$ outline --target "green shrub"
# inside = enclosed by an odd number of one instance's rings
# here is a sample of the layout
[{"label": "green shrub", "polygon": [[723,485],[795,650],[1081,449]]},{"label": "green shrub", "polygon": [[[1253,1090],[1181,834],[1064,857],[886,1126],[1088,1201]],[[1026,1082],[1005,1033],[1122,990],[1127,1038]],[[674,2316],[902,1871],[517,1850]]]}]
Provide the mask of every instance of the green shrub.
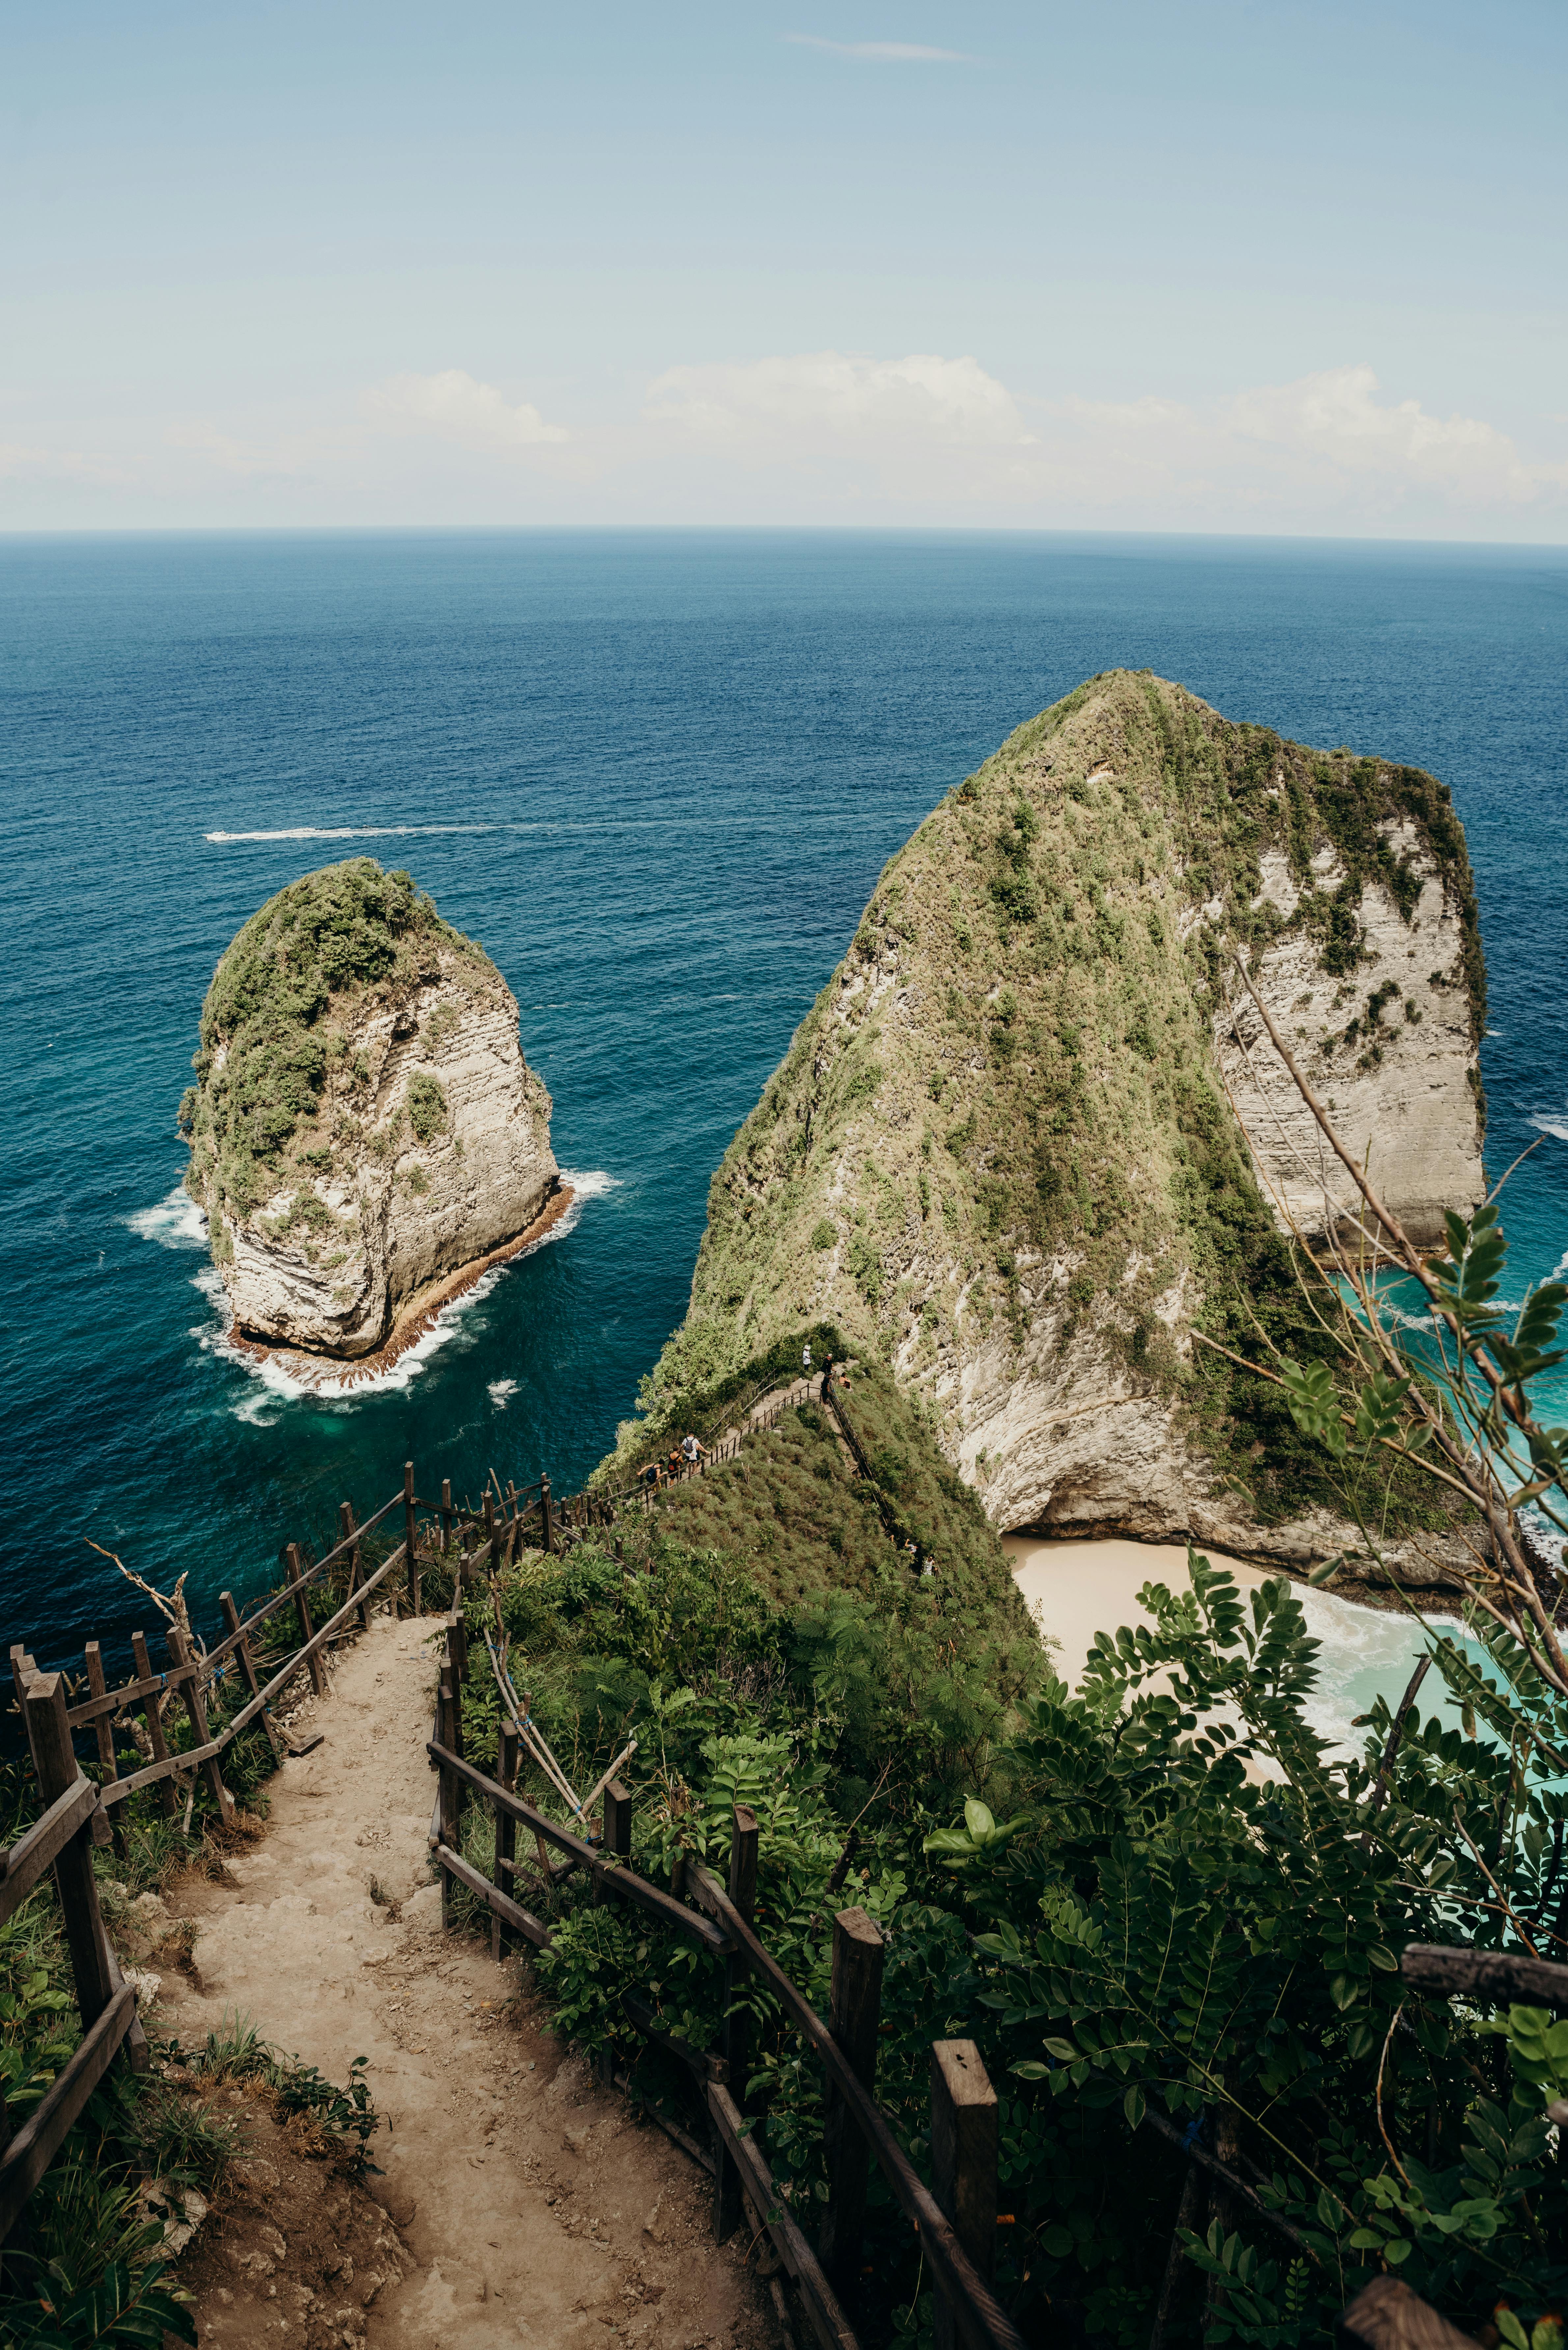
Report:
[{"label": "green shrub", "polygon": [[428,1145],[437,1133],[446,1129],[451,1120],[445,1093],[431,1073],[421,1071],[411,1079],[408,1091],[408,1107],[410,1122],[416,1138],[421,1145]]},{"label": "green shrub", "polygon": [[883,1276],[880,1254],[862,1232],[851,1237],[846,1255],[847,1268],[868,1304],[874,1307],[879,1304],[883,1288]]},{"label": "green shrub", "polygon": [[[196,1068],[199,1084],[182,1102],[181,1118],[192,1141],[191,1188],[211,1209],[224,1201],[242,1216],[268,1197],[284,1178],[284,1154],[301,1126],[315,1121],[332,1068],[342,1064],[347,1040],[326,1018],[333,1003],[376,988],[389,1000],[434,980],[454,956],[480,978],[501,984],[478,948],[444,922],[406,872],[384,873],[371,858],[357,858],[303,877],[275,895],[243,926],[219,963],[202,1008]],[[364,1053],[357,1051],[347,1075],[361,1092],[372,1075]]]}]

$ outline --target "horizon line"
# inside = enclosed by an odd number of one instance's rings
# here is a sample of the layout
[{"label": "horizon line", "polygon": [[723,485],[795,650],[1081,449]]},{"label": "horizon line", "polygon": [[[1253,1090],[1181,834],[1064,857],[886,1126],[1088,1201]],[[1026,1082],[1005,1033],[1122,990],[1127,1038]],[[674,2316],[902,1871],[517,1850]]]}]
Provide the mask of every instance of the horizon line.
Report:
[{"label": "horizon line", "polygon": [[1543,554],[1568,553],[1568,541],[1284,530],[1204,530],[1129,525],[828,522],[528,522],[487,523],[73,524],[36,526],[0,525],[0,546],[40,541],[254,539],[577,535],[640,535],[894,537],[1156,540],[1235,546],[1285,545],[1310,546],[1425,548]]}]

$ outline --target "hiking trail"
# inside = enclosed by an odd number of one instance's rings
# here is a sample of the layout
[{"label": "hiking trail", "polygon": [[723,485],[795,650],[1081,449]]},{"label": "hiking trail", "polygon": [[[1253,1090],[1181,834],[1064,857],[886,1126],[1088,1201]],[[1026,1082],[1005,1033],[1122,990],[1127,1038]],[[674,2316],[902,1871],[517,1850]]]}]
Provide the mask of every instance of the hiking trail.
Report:
[{"label": "hiking trail", "polygon": [[330,2172],[280,2177],[276,2126],[251,2124],[254,2159],[240,2160],[183,2266],[203,2345],[365,2343],[372,2350],[474,2350],[601,2343],[611,2334],[641,2350],[774,2350],[782,2339],[743,2228],[722,2249],[711,2241],[710,2179],[550,2035],[526,1957],[495,1964],[477,1934],[441,1930],[440,1891],[429,1872],[427,1836],[433,1783],[425,1753],[444,1617],[382,1617],[333,1660],[331,1696],[307,1710],[324,1742],[276,1774],[265,1835],[226,1858],[225,1883],[188,1876],[169,1897],[169,1909],[197,1929],[187,1970],[163,1977],[161,2023],[191,2050],[237,2011],[268,2041],[342,2085],[360,2054],[381,2124],[370,2143],[370,2192],[392,2226]]}]

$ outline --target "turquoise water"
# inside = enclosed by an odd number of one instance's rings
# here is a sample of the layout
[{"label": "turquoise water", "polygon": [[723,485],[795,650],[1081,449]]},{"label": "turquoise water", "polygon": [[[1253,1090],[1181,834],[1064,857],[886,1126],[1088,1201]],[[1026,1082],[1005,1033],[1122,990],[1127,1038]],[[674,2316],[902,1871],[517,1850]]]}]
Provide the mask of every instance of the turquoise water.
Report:
[{"label": "turquoise water", "polygon": [[[6,1633],[50,1659],[133,1620],[88,1534],[161,1584],[186,1565],[201,1614],[222,1586],[259,1583],[286,1539],[323,1534],[346,1493],[364,1511],[398,1483],[404,1458],[476,1491],[487,1470],[574,1486],[603,1451],[685,1302],[711,1171],[847,941],[881,865],[936,799],[1018,723],[1094,671],[1127,663],[1178,678],[1228,712],[1326,746],[1347,743],[1431,767],[1452,785],[1476,862],[1494,1007],[1486,1058],[1496,1169],[1535,1134],[1546,1139],[1511,1191],[1519,1277],[1546,1274],[1568,1252],[1568,1074],[1558,1003],[1568,884],[1568,553],[1117,538],[579,532],[0,541],[0,802],[6,847],[0,1216],[5,1249],[0,1578]],[[571,1229],[499,1277],[381,1390],[332,1405],[278,1393],[223,1352],[201,1247],[177,1199],[183,1153],[172,1126],[207,979],[238,923],[291,877],[358,849],[409,867],[450,919],[484,941],[519,998],[524,1048],[554,1092],[556,1157],[589,1182]]]}]

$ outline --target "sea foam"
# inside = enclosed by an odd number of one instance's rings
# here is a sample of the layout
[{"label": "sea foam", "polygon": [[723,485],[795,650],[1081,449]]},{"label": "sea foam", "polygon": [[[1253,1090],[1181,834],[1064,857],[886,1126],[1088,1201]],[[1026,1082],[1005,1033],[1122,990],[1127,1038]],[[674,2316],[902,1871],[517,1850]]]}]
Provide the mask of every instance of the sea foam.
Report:
[{"label": "sea foam", "polygon": [[306,827],[240,831],[213,830],[203,835],[207,842],[221,845],[248,842],[274,842],[482,834],[497,828],[489,825],[407,825],[382,827]]},{"label": "sea foam", "polygon": [[181,1183],[155,1205],[133,1211],[121,1221],[140,1237],[169,1248],[205,1247],[207,1240],[207,1221],[205,1212]]},{"label": "sea foam", "polygon": [[[584,1203],[618,1187],[620,1180],[602,1170],[577,1172],[562,1170],[562,1181],[575,1194],[567,1210],[543,1235],[501,1264],[492,1267],[459,1296],[441,1306],[431,1324],[388,1367],[358,1373],[351,1363],[323,1365],[319,1377],[301,1377],[296,1370],[235,1343],[223,1277],[209,1263],[192,1277],[192,1284],[213,1307],[213,1320],[190,1330],[201,1348],[239,1367],[258,1390],[230,1405],[234,1416],[248,1424],[271,1426],[286,1403],[304,1400],[317,1408],[349,1411],[365,1397],[408,1388],[439,1350],[457,1340],[472,1345],[480,1330],[462,1327],[470,1310],[483,1302],[513,1267],[575,1229]],[[488,1388],[493,1402],[503,1409],[517,1383],[501,1379]],[[160,1211],[140,1211],[149,1218]]]}]

